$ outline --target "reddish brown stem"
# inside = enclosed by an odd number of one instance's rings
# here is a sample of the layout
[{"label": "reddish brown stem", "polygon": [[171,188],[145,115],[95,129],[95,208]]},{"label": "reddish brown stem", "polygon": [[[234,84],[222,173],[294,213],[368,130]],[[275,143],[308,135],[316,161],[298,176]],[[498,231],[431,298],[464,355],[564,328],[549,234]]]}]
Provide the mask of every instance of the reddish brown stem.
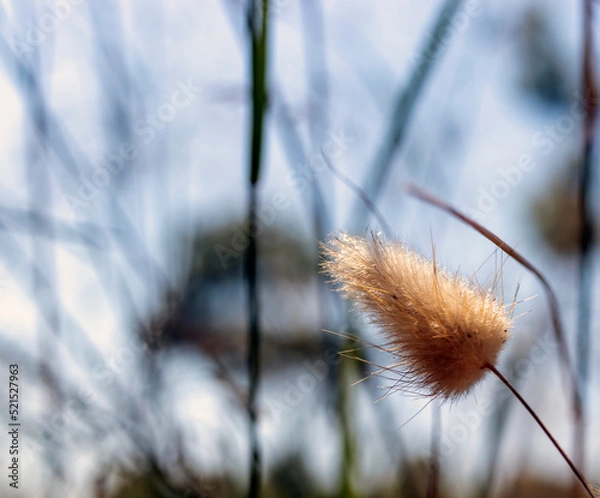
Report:
[{"label": "reddish brown stem", "polygon": [[531,415],[557,449],[574,473],[577,478],[584,487],[587,493],[592,498],[596,498],[590,487],[581,473],[568,456],[536,413],[506,377],[491,364],[487,364],[483,367],[494,373],[516,397]]}]

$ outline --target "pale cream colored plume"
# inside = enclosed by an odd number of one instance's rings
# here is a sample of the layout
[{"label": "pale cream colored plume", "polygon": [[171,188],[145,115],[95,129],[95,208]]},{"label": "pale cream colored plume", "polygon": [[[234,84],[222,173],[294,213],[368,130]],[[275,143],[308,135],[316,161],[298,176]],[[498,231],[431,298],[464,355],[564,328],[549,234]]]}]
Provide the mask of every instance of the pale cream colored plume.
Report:
[{"label": "pale cream colored plume", "polygon": [[398,360],[386,370],[397,375],[397,385],[401,389],[443,399],[454,399],[467,392],[485,375],[487,365],[494,365],[500,352],[508,337],[511,324],[509,313],[492,292],[486,290],[454,273],[445,270],[397,242],[388,242],[373,234],[366,238],[341,233],[323,246],[323,269],[339,286],[344,296],[358,304],[372,322],[378,326],[386,339],[383,349],[393,354]]}]

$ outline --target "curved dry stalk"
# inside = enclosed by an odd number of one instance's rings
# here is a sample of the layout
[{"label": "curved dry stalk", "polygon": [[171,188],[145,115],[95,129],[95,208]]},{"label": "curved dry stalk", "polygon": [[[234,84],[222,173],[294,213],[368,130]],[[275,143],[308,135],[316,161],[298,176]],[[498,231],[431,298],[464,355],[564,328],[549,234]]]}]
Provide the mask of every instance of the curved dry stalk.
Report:
[{"label": "curved dry stalk", "polygon": [[541,284],[548,300],[555,337],[559,347],[559,355],[572,390],[573,397],[572,406],[575,420],[579,420],[581,413],[581,399],[580,392],[572,362],[568,351],[559,311],[558,300],[554,291],[545,277],[537,268],[511,246],[491,231],[456,209],[448,203],[429,193],[414,184],[410,183],[406,186],[407,193],[412,196],[437,207],[449,213],[473,228],[531,272],[537,277]]},{"label": "curved dry stalk", "polygon": [[595,496],[589,485],[582,474],[569,457],[530,405],[526,401],[518,391],[502,373],[492,364],[488,364],[483,367],[489,370],[496,375],[501,382],[505,384],[508,389],[512,392],[534,419],[544,432],[569,466],[578,480],[583,486],[590,497],[595,498]]}]

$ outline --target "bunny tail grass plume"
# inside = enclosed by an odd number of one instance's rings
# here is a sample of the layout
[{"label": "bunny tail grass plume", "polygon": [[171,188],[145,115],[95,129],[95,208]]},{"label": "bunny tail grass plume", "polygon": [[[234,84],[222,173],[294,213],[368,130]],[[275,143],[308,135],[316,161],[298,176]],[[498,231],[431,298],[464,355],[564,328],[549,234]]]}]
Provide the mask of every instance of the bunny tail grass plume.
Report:
[{"label": "bunny tail grass plume", "polygon": [[339,286],[344,296],[357,303],[373,323],[379,326],[388,341],[383,349],[398,358],[398,362],[384,369],[398,375],[398,385],[401,389],[447,400],[455,399],[466,393],[484,376],[487,366],[495,364],[497,357],[509,335],[511,320],[507,311],[496,299],[494,295],[457,275],[441,269],[436,264],[409,250],[401,244],[384,241],[374,234],[367,238],[354,236],[342,233],[323,247],[324,258],[323,268]]}]

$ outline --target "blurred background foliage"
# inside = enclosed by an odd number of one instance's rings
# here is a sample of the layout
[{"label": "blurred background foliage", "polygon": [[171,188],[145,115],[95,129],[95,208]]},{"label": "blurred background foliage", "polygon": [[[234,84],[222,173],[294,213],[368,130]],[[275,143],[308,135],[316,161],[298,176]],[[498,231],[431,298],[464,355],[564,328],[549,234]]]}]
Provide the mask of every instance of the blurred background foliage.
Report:
[{"label": "blurred background foliage", "polygon": [[[377,335],[341,302],[319,271],[319,244],[331,230],[385,230],[427,255],[433,251],[444,264],[485,281],[502,265],[505,301],[510,302],[519,281],[516,333],[500,364],[568,448],[573,426],[554,348],[548,345],[549,317],[543,299],[520,302],[539,293],[534,279],[511,261],[501,262],[489,243],[448,217],[407,197],[401,187],[410,179],[454,203],[529,256],[557,288],[571,348],[577,307],[576,270],[581,231],[578,183],[583,123],[570,112],[581,86],[582,8],[578,2],[442,0],[391,2],[276,0],[270,2],[264,150],[258,194],[258,224],[251,227],[246,213],[251,93],[246,0],[158,1],[5,0],[0,3],[3,112],[0,236],[2,318],[0,360],[22,368],[22,497],[242,497],[248,495],[248,330],[246,257],[253,229],[256,236],[261,365],[258,411],[263,497],[573,497],[568,471],[533,425],[489,379],[468,399],[443,407],[400,393],[387,397],[390,380],[376,378],[354,384],[374,371],[369,364],[340,357],[337,352],[358,346],[337,334],[354,333],[376,343]],[[598,340],[588,344],[593,366],[586,409],[589,442],[585,468],[593,479],[600,479]],[[373,364],[386,364],[391,358],[368,346],[355,353]],[[592,290],[592,339],[599,330],[597,285]],[[479,400],[492,398],[491,414],[473,419]],[[441,412],[442,436],[431,439],[433,410]],[[535,168],[517,169],[523,153],[533,157]],[[595,199],[599,190],[594,176],[590,187]],[[438,477],[432,450],[440,452]],[[0,496],[17,496],[3,485]],[[365,191],[375,206],[364,203]]]}]

